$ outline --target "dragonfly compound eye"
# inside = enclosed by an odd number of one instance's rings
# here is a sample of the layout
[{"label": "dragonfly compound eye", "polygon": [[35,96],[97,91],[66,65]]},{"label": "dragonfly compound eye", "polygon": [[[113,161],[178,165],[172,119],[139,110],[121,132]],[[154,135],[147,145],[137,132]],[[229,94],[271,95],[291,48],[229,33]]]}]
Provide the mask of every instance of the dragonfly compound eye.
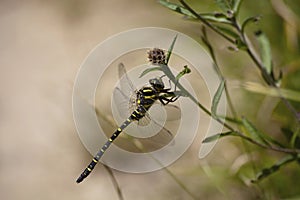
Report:
[{"label": "dragonfly compound eye", "polygon": [[148,52],[148,57],[149,61],[153,64],[165,64],[166,57],[165,55],[165,51],[159,48],[155,48],[149,51]]}]

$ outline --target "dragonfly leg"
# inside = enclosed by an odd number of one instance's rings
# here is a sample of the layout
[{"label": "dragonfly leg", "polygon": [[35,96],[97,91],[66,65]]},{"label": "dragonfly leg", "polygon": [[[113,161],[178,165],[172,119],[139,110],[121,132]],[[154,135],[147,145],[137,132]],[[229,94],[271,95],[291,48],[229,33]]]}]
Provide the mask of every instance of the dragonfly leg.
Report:
[{"label": "dragonfly leg", "polygon": [[181,96],[174,96],[170,98],[164,97],[165,96],[161,96],[160,95],[159,100],[163,105],[166,105],[170,103],[170,102],[174,102]]}]

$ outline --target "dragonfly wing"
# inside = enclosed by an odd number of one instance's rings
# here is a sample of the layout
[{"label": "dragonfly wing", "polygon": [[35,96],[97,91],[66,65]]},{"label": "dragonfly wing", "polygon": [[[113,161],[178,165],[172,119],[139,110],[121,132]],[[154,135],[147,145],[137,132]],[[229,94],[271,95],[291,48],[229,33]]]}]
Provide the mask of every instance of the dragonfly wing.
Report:
[{"label": "dragonfly wing", "polygon": [[[173,141],[174,136],[171,132],[171,131],[166,128],[160,123],[153,119],[150,119],[149,114],[145,114],[147,115],[142,119],[145,121],[152,121],[147,123],[149,124],[145,132],[145,130],[141,130],[140,133],[141,134],[147,134],[147,131],[153,131],[157,132],[156,134],[150,137],[146,138],[140,139],[141,144],[143,144],[144,149],[151,152],[152,151],[160,149],[169,144],[174,145],[174,139]],[[141,126],[139,126],[138,130],[141,129]]]},{"label": "dragonfly wing", "polygon": [[124,92],[122,92],[120,88],[116,87],[114,90],[113,95],[113,99],[114,107],[116,110],[118,115],[124,120],[130,116],[131,115],[130,108],[130,101],[129,97],[124,94]]},{"label": "dragonfly wing", "polygon": [[141,119],[137,122],[132,124],[132,126],[126,129],[125,132],[137,138],[140,138],[143,143],[145,143],[150,144],[151,148],[150,149],[153,147],[161,147],[166,145],[171,142],[174,136],[173,135],[168,129],[164,127],[164,122],[165,120],[151,117],[149,113],[147,112],[146,111],[146,115]]},{"label": "dragonfly wing", "polygon": [[132,82],[129,78],[124,65],[125,64],[121,63],[118,65],[119,85],[114,89],[113,96],[113,102],[115,106],[114,108],[116,109],[118,114],[122,119],[123,120],[127,119],[131,114],[134,109],[136,108],[135,103],[136,96],[135,93],[135,88]]},{"label": "dragonfly wing", "polygon": [[165,109],[167,114],[167,121],[171,121],[180,120],[181,118],[181,110],[179,106],[173,104],[169,104],[165,106],[162,106],[162,109]]},{"label": "dragonfly wing", "polygon": [[121,91],[129,98],[136,89],[133,84],[129,77],[128,76],[126,69],[123,63],[120,63],[118,66],[118,70],[120,86]]}]

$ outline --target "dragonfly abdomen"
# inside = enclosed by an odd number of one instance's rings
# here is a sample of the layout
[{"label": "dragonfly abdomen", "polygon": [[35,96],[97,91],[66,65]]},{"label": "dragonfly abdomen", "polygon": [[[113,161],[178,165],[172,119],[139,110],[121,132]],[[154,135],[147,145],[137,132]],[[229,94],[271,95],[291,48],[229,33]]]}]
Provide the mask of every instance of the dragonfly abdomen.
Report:
[{"label": "dragonfly abdomen", "polygon": [[134,119],[130,116],[113,134],[109,139],[102,147],[94,157],[91,162],[81,174],[77,180],[75,181],[78,183],[82,182],[92,171],[105,152],[112,143],[119,135]]}]

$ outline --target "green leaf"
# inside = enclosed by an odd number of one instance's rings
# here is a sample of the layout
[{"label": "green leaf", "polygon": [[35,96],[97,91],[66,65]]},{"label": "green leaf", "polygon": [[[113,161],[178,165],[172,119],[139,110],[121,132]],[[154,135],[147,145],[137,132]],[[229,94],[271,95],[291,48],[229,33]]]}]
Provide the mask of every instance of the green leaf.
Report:
[{"label": "green leaf", "polygon": [[223,12],[227,12],[227,11],[231,10],[231,6],[228,0],[215,0],[215,2],[218,6]]},{"label": "green leaf", "polygon": [[190,67],[189,69],[187,65],[185,65],[183,70],[177,74],[179,75],[176,76],[176,80],[178,80],[183,76],[186,74],[190,73],[191,71]]},{"label": "green leaf", "polygon": [[288,155],[279,161],[275,164],[268,168],[264,168],[262,171],[257,174],[256,179],[252,180],[252,183],[256,183],[267,177],[271,175],[277,171],[283,166],[297,159],[299,159],[299,155],[297,156]]},{"label": "green leaf", "polygon": [[290,142],[290,146],[296,148],[300,148],[300,138],[298,134],[299,134],[299,130],[297,127],[296,130],[291,130],[291,128],[287,127],[281,127],[281,130],[287,141],[288,140]]},{"label": "green leaf", "polygon": [[250,23],[255,23],[259,21],[261,17],[259,16],[253,16],[248,18],[242,23],[241,30],[243,34],[247,25],[248,26]]},{"label": "green leaf", "polygon": [[140,78],[149,73],[150,72],[157,71],[161,71],[161,68],[159,67],[150,67],[152,68],[148,68],[143,71],[139,77]]},{"label": "green leaf", "polygon": [[[227,17],[227,16],[221,13],[198,13],[198,15],[199,15],[204,19],[208,21],[217,23],[232,24],[232,23]],[[194,17],[194,18],[198,20],[198,18]],[[188,16],[187,18],[189,19]]]},{"label": "green leaf", "polygon": [[272,70],[272,59],[271,52],[270,43],[266,35],[261,31],[257,31],[255,34],[260,46],[260,52],[262,63],[265,69],[269,75],[271,74]]},{"label": "green leaf", "polygon": [[236,47],[241,50],[242,50],[246,51],[248,48],[246,44],[239,38],[235,40]]},{"label": "green leaf", "polygon": [[244,117],[243,116],[242,121],[243,125],[252,138],[258,142],[261,142],[268,146],[270,146],[268,142],[265,139],[264,135],[255,128],[253,124]]},{"label": "green leaf", "polygon": [[279,92],[277,88],[269,87],[264,86],[258,83],[252,82],[243,82],[245,83],[241,83],[240,87],[243,88],[248,91],[252,92],[269,96],[281,98],[282,97],[293,101],[300,102],[300,92],[295,90],[279,88]]},{"label": "green leaf", "polygon": [[222,80],[220,83],[218,88],[213,98],[211,109],[211,113],[213,118],[217,118],[217,110],[218,104],[221,98],[221,96],[223,92],[225,85],[225,80]]},{"label": "green leaf", "polygon": [[184,15],[189,17],[191,18],[195,18],[195,17],[190,11],[183,7],[179,5],[169,2],[168,2],[164,0],[160,0],[157,2],[164,6],[168,8],[169,9]]},{"label": "green leaf", "polygon": [[227,132],[216,134],[212,136],[206,138],[201,142],[204,143],[208,143],[216,140],[222,137],[228,136],[230,135],[234,135],[234,133],[236,132],[230,131],[228,132]]},{"label": "green leaf", "polygon": [[205,19],[212,22],[223,23],[227,24],[231,24],[232,22],[224,15],[215,14],[211,13],[204,14],[203,12],[203,14],[199,13],[199,15],[203,17],[203,19]]},{"label": "green leaf", "polygon": [[171,45],[168,50],[168,54],[166,58],[166,63],[165,64],[167,65],[171,56],[173,50],[177,37],[177,35],[176,35],[173,40]]},{"label": "green leaf", "polygon": [[294,132],[290,141],[291,146],[293,147],[297,147],[297,143],[296,142],[298,138],[299,140],[300,128],[297,128]]},{"label": "green leaf", "polygon": [[218,118],[222,119],[226,119],[225,120],[233,123],[239,125],[243,124],[242,123],[239,119],[237,119],[230,117],[219,115],[218,114]]},{"label": "green leaf", "polygon": [[222,26],[218,26],[216,25],[217,28],[221,31],[229,36],[234,38],[236,41],[239,37],[239,35],[234,31],[230,28]]},{"label": "green leaf", "polygon": [[[198,22],[198,18],[194,15],[187,9],[179,5],[165,1],[166,0],[161,0],[157,2],[161,3],[160,4],[171,10],[181,14],[185,16],[187,20],[197,20]],[[200,13],[198,14],[204,18],[202,19],[205,19],[212,22],[216,22],[228,24],[231,24],[231,21],[227,19],[226,15],[223,14],[223,15],[211,13]]]},{"label": "green leaf", "polygon": [[279,74],[276,78],[273,69],[271,72],[271,76],[273,80],[274,80],[276,85],[279,87],[280,87],[282,78],[283,78],[283,73],[281,69],[280,68]]},{"label": "green leaf", "polygon": [[240,5],[242,2],[242,0],[233,0],[232,5],[232,9],[234,13],[238,13],[239,11]]}]

